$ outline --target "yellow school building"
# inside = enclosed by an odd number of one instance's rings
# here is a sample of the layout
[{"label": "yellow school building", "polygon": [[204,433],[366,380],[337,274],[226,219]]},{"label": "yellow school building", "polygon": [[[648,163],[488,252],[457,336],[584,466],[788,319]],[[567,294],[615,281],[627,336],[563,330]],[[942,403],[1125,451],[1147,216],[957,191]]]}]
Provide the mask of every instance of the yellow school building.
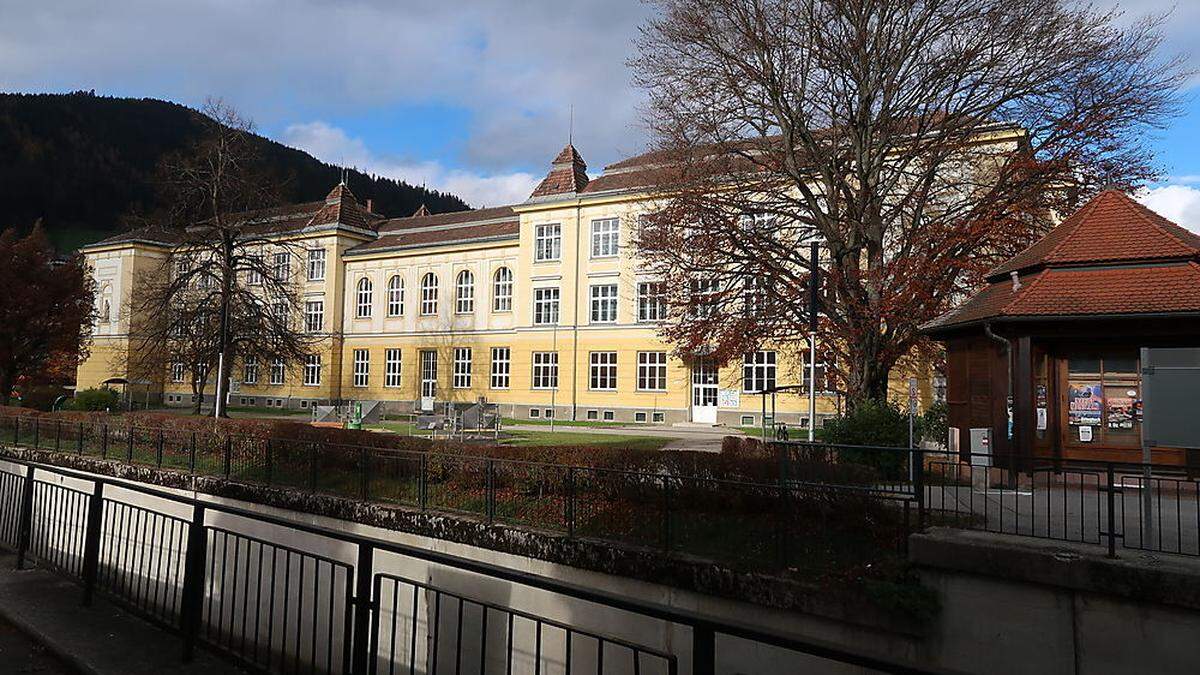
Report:
[{"label": "yellow school building", "polygon": [[[280,262],[303,288],[303,315],[295,319],[318,340],[304,363],[263,362],[249,354],[233,367],[229,404],[290,408],[356,401],[381,401],[392,412],[444,409],[445,404],[497,403],[504,416],[658,424],[683,422],[751,426],[763,424],[764,391],[805,382],[803,353],[765,348],[730,364],[680,352],[661,338],[658,329],[666,311],[661,282],[640,268],[631,230],[652,205],[648,190],[655,169],[649,156],[620,161],[590,180],[582,157],[568,144],[527,201],[509,206],[387,219],[377,215],[341,184],[323,201],[284,207],[253,216],[306,252]],[[160,378],[138,379],[124,371],[123,357],[139,327],[129,308],[141,275],[162,265],[176,245],[170,231],[147,227],[99,242],[83,249],[96,283],[99,315],[89,356],[78,368],[77,388],[126,385],[135,397],[186,407],[192,403],[191,384],[183,364],[170,364]],[[806,425],[809,391],[797,387],[775,395],[773,420],[795,426]],[[837,414],[842,404],[818,366],[817,419]],[[921,375],[922,399],[931,399],[930,378]]]}]

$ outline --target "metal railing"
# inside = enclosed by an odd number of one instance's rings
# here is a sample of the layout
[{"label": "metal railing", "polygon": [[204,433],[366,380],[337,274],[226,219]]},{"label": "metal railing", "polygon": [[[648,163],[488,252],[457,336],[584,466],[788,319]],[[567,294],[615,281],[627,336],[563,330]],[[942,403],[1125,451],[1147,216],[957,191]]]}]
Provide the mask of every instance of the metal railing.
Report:
[{"label": "metal railing", "polygon": [[[485,522],[531,527],[576,538],[586,538],[700,556],[738,568],[760,571],[785,569],[799,565],[815,571],[831,571],[849,556],[902,555],[907,535],[916,527],[913,493],[882,486],[870,476],[821,475],[766,459],[759,460],[749,477],[721,477],[700,472],[596,467],[421,450],[398,450],[300,440],[180,431],[142,426],[0,417],[0,439],[19,447],[39,448],[121,462],[223,477],[238,482],[283,487],[416,509],[472,516]],[[860,532],[864,540],[856,542],[849,532]],[[868,514],[867,520],[850,517],[852,513]]]},{"label": "metal railing", "polygon": [[1121,548],[1200,556],[1200,479],[1189,477],[1185,467],[1161,464],[1069,459],[1030,455],[994,455],[913,448],[895,448],[795,442],[784,445],[789,462],[819,458],[826,462],[874,462],[884,476],[876,489],[891,493],[912,495],[920,512],[918,520],[922,529],[929,523],[1000,533],[1104,546],[1111,558]]},{"label": "metal railing", "polygon": [[[750,641],[752,651],[769,645],[814,658],[886,672],[934,672],[896,659],[731,621],[725,617],[692,611],[405,544],[290,520],[230,505],[205,502],[154,487],[41,464],[3,460],[18,471],[0,469],[0,533],[17,554],[19,568],[34,559],[81,583],[85,605],[97,590],[183,636],[183,659],[190,658],[198,644],[205,644],[246,665],[265,672],[354,673],[449,672],[468,662],[483,666],[482,672],[542,672],[552,663],[568,672],[677,674],[681,649],[688,653],[692,674],[710,675],[716,672],[718,635]],[[515,608],[395,573],[388,563],[397,560],[415,561],[469,580],[469,589],[497,581],[511,585],[508,597],[525,598],[537,592],[570,604],[568,616],[587,616],[582,608],[598,608],[640,621],[657,621],[689,632],[691,641],[667,650],[608,634],[579,619],[573,622]],[[734,643],[721,641],[722,649],[738,648]]]}]

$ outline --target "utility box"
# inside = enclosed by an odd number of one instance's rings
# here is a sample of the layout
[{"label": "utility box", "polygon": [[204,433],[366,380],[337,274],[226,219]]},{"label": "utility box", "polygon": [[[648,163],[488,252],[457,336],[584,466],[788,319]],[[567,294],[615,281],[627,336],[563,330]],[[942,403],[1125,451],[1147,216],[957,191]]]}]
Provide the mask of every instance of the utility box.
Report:
[{"label": "utility box", "polygon": [[1154,348],[1141,350],[1143,409],[1142,430],[1145,447],[1165,447],[1191,449],[1200,449],[1200,426],[1197,422],[1197,393],[1200,389],[1200,348]]},{"label": "utility box", "polygon": [[991,445],[991,428],[983,427],[985,428],[970,428],[970,443],[969,450],[971,454],[971,464],[978,466],[992,466],[993,451]]}]

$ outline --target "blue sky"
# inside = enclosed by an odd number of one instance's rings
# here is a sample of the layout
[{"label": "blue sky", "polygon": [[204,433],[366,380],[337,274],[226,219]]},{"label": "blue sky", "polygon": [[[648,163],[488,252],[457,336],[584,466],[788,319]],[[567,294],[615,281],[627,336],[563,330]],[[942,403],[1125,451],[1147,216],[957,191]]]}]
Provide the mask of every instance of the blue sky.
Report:
[{"label": "blue sky", "polygon": [[[645,149],[646,136],[637,118],[641,95],[632,85],[625,65],[637,27],[651,9],[638,0],[511,1],[377,0],[49,0],[0,0],[0,91],[62,91],[91,88],[102,94],[157,97],[197,106],[209,95],[218,95],[257,121],[260,132],[326,160],[455,192],[477,207],[523,200],[567,139],[570,109],[574,109],[574,139],[594,175],[607,163]],[[1146,193],[1143,198],[1169,216],[1200,228],[1200,85],[1190,89],[1186,115],[1154,141],[1170,178]],[[1187,52],[1200,42],[1200,1],[1180,0],[1167,27],[1169,51]],[[1170,9],[1177,0],[1100,0],[1125,10],[1125,19]]]}]

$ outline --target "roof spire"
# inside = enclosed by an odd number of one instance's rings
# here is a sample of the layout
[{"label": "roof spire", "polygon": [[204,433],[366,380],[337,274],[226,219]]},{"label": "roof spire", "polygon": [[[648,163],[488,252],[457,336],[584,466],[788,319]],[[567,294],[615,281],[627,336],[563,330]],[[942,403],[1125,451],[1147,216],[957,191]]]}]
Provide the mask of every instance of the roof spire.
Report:
[{"label": "roof spire", "polygon": [[587,165],[572,144],[568,143],[552,162],[551,170],[532,193],[531,198],[537,198],[578,193],[587,186],[589,179],[586,171]]},{"label": "roof spire", "polygon": [[421,203],[420,207],[409,217],[418,217],[428,216],[432,214],[427,207],[425,203]]}]

